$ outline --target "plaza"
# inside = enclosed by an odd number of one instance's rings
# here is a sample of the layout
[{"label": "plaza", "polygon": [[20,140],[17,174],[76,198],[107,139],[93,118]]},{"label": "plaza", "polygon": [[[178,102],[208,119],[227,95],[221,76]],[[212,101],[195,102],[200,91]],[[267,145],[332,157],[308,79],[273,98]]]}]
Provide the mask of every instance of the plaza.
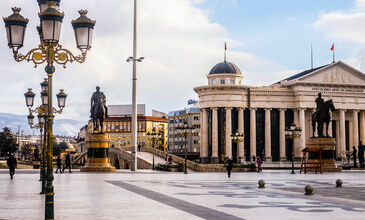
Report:
[{"label": "plaza", "polygon": [[[288,170],[272,171],[266,170],[262,173],[233,173],[230,179],[226,173],[191,173],[187,175],[176,173],[154,172],[150,170],[140,170],[133,172],[126,170],[119,170],[115,173],[81,173],[76,170],[72,173],[56,174],[54,182],[55,188],[55,219],[203,219],[331,219],[363,219],[365,215],[365,177],[362,171],[345,171],[341,173],[307,174],[290,175]],[[7,170],[3,169],[0,173],[0,219],[42,219],[44,215],[44,196],[39,195],[40,186],[38,170],[17,169],[14,180],[10,180]],[[314,195],[310,196],[304,195],[304,187],[310,183],[314,188]],[[336,179],[342,179],[344,187],[338,188],[334,187]],[[264,189],[259,189],[257,183],[261,179],[265,180],[266,184]]]}]

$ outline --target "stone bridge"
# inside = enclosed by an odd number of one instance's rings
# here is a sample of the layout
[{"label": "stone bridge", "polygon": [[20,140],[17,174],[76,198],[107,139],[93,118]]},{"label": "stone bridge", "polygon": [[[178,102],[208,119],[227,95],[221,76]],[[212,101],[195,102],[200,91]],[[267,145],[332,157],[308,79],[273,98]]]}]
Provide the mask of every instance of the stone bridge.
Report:
[{"label": "stone bridge", "polygon": [[[123,149],[113,147],[115,148],[109,148],[109,156],[112,166],[116,167],[116,169],[130,169],[130,165],[132,156],[131,153],[131,149]],[[187,166],[190,171],[205,172],[225,172],[226,170],[223,164],[201,164],[193,162],[188,160],[187,162]],[[137,159],[138,159],[137,163],[138,169],[152,169],[152,158],[153,148],[145,146],[142,150],[142,152],[137,152]],[[155,150],[155,166],[159,163],[164,163],[166,155],[166,152],[156,149]],[[74,165],[84,165],[86,161],[87,155],[87,151],[85,151],[75,160]],[[180,163],[184,164],[184,158],[171,154],[169,154],[172,158],[173,163],[176,164]],[[242,169],[235,169],[235,171],[245,171]]]}]

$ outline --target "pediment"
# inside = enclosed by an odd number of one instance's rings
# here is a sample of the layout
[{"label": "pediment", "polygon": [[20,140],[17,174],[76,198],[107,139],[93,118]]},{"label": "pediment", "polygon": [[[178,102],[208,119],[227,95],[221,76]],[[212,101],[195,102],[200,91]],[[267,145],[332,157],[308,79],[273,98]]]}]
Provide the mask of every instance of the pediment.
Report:
[{"label": "pediment", "polygon": [[298,82],[313,83],[317,83],[340,84],[345,84],[360,85],[364,86],[365,84],[365,74],[364,74],[357,70],[341,62],[338,62],[313,72],[298,79]]}]

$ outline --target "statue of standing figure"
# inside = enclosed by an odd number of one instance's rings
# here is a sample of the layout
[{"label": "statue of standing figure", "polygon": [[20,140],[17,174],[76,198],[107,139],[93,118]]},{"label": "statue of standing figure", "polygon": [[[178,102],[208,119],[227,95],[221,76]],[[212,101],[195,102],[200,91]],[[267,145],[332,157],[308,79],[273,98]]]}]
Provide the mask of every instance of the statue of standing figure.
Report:
[{"label": "statue of standing figure", "polygon": [[324,137],[323,132],[323,126],[325,122],[326,124],[326,137],[329,137],[328,131],[329,123],[331,120],[331,116],[330,109],[332,112],[336,110],[331,99],[324,102],[324,100],[321,93],[318,93],[318,97],[315,99],[316,105],[316,110],[312,115],[312,121],[313,133],[312,137],[315,137],[315,132],[317,127],[318,138],[319,137]]},{"label": "statue of standing figure", "polygon": [[106,118],[108,114],[107,111],[108,110],[106,104],[106,98],[103,92],[100,91],[100,87],[98,86],[97,85],[96,89],[91,98],[91,105],[90,114],[91,112],[90,118],[92,119],[93,123],[93,131],[96,132],[100,126],[100,130],[102,134],[103,132],[103,124],[104,118]]}]

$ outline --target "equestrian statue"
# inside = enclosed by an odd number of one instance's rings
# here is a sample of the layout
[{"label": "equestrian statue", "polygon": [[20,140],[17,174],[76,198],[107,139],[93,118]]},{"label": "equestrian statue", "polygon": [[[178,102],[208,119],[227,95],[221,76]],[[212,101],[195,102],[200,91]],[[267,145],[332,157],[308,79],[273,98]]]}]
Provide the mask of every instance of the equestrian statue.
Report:
[{"label": "equestrian statue", "polygon": [[328,100],[325,103],[321,93],[318,93],[318,97],[315,99],[316,105],[316,111],[312,114],[312,118],[313,136],[311,137],[315,137],[315,132],[317,127],[318,138],[319,137],[324,137],[323,132],[323,126],[325,122],[326,124],[326,137],[329,137],[328,131],[329,123],[331,120],[331,116],[330,109],[332,113],[335,109],[332,99]]},{"label": "equestrian statue", "polygon": [[103,133],[103,126],[104,118],[107,118],[108,112],[107,114],[106,98],[103,92],[100,91],[100,87],[98,86],[97,85],[96,89],[91,98],[91,105],[90,114],[91,112],[90,118],[92,119],[93,125],[93,133],[94,133],[100,129],[100,133]]}]

